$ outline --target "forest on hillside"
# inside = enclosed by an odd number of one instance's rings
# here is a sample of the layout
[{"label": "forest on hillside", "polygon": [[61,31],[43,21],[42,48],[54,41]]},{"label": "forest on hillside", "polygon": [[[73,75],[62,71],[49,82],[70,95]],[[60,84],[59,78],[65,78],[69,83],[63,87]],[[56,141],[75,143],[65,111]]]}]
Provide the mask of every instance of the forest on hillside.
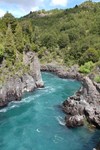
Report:
[{"label": "forest on hillside", "polygon": [[[40,59],[41,63],[49,63],[55,61],[60,64],[70,66],[76,64],[82,67],[80,70],[84,69],[85,64],[85,72],[89,73],[86,67],[87,65],[90,68],[96,64],[96,66],[100,67],[100,2],[96,3],[91,1],[87,1],[78,6],[77,4],[74,8],[64,10],[60,10],[56,9],[48,11],[42,10],[35,12],[31,12],[27,15],[21,18],[16,18],[8,12],[0,19],[0,66],[1,64],[0,70],[1,74],[5,74],[8,75],[8,72],[13,72],[12,74],[21,69],[19,68],[24,68],[24,72],[28,68],[23,67],[22,60],[22,56],[25,51],[31,50],[37,53]],[[100,81],[100,75],[99,78]]]}]

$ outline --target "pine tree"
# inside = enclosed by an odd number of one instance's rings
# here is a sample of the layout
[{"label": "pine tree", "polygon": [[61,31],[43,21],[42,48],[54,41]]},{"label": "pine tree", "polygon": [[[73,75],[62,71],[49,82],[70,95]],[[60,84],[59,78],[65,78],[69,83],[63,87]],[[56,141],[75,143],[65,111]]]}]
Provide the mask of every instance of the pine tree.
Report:
[{"label": "pine tree", "polygon": [[10,23],[10,25],[13,33],[14,33],[17,21],[16,20],[16,19],[11,13],[7,12],[6,13],[2,18],[2,20],[6,27],[7,28]]},{"label": "pine tree", "polygon": [[16,47],[14,41],[13,33],[12,32],[10,24],[9,24],[6,32],[5,45],[4,44],[5,52],[5,58],[10,61],[13,62],[15,61],[16,55]]},{"label": "pine tree", "polygon": [[20,24],[17,24],[15,31],[15,41],[16,47],[19,52],[22,52],[24,48],[24,41],[23,37],[22,28]]}]

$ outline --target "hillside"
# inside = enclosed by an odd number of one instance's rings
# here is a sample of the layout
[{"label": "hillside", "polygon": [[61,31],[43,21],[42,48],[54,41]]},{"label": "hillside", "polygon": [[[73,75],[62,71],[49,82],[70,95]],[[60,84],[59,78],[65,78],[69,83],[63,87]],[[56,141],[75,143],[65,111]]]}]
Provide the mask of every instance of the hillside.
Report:
[{"label": "hillside", "polygon": [[[79,6],[76,5],[73,9],[59,10],[52,11],[48,12],[44,12],[46,15],[47,13],[51,15],[49,15],[42,17],[39,16],[34,18],[34,12],[28,15],[21,20],[30,20],[34,29],[34,35],[38,37],[33,38],[33,42],[34,42],[36,47],[39,46],[39,48],[35,49],[39,54],[40,58],[41,58],[45,61],[51,61],[56,58],[56,60],[60,61],[69,62],[75,63],[84,64],[84,62],[91,60],[94,62],[98,61],[98,53],[100,54],[99,49],[100,51],[100,30],[99,32],[100,26],[100,3],[93,3],[89,1],[90,2],[85,2]],[[95,58],[91,59],[87,58],[83,58],[86,57],[88,52],[93,52],[93,55],[95,55]],[[41,12],[36,12],[37,14]],[[35,35],[35,31],[37,34]],[[46,57],[45,55],[46,52]]]},{"label": "hillside", "polygon": [[[68,9],[64,10],[58,10],[58,9],[47,11],[43,10],[35,12],[31,12],[27,15],[19,19],[14,18],[11,14],[7,12],[4,17],[0,19],[0,59],[1,67],[0,69],[2,73],[2,67],[4,72],[8,75],[9,72],[13,74],[17,70],[19,73],[20,68],[24,68],[22,72],[27,71],[27,68],[23,67],[22,61],[22,57],[23,51],[31,50],[37,53],[42,63],[49,63],[55,61],[60,64],[70,66],[74,64],[84,65],[85,63],[92,62],[92,66],[97,65],[95,66],[100,68],[100,2],[94,3],[90,1],[86,1],[80,5],[77,5],[73,8]],[[99,78],[100,81],[100,75]],[[10,72],[9,70],[10,67]],[[98,70],[97,73],[98,75]]]}]

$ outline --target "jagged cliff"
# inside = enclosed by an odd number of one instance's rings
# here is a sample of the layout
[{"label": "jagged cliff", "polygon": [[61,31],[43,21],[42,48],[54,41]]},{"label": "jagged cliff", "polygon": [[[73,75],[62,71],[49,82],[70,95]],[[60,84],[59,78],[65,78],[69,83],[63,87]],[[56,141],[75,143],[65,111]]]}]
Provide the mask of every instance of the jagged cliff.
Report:
[{"label": "jagged cliff", "polygon": [[23,57],[23,63],[24,65],[29,66],[29,71],[28,73],[24,73],[20,78],[18,75],[13,75],[15,76],[11,77],[2,84],[4,85],[1,85],[0,92],[0,107],[2,107],[7,106],[9,102],[14,101],[21,100],[21,99],[23,92],[27,91],[30,92],[28,91],[33,91],[35,89],[39,87],[43,87],[44,85],[43,81],[42,80],[40,69],[40,65],[37,55],[30,51],[27,52],[24,52]]}]

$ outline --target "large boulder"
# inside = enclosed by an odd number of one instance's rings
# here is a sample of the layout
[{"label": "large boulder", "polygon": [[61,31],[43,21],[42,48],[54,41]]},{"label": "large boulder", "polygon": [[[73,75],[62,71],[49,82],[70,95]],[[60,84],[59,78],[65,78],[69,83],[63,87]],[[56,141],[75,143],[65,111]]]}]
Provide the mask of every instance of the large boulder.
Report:
[{"label": "large boulder", "polygon": [[69,99],[63,102],[63,106],[62,107],[64,112],[70,115],[79,115],[83,114],[84,108],[81,104],[78,103],[80,102],[73,100],[75,99]]},{"label": "large boulder", "polygon": [[65,117],[66,125],[69,127],[74,127],[83,126],[84,124],[84,117],[79,115],[76,115],[72,116],[67,116]]}]

